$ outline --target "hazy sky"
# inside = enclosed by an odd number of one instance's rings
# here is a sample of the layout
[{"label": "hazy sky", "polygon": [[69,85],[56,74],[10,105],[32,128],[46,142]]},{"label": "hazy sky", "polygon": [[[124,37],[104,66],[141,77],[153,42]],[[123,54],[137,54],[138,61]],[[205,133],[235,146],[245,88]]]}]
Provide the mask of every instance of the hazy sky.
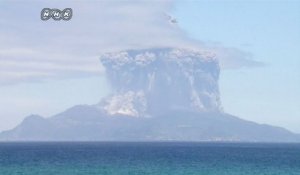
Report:
[{"label": "hazy sky", "polygon": [[[129,3],[122,1],[110,3],[91,1],[85,4],[79,1],[75,3],[55,1],[48,3],[40,3],[33,1],[23,3],[19,1],[2,1],[0,7],[0,131],[14,127],[26,116],[30,114],[38,114],[47,117],[62,111],[76,104],[95,104],[110,91],[103,77],[103,69],[98,59],[98,55],[105,51],[110,51],[122,49],[168,46],[194,46],[204,47],[213,51],[219,56],[222,68],[220,83],[221,98],[225,111],[245,119],[285,127],[300,134],[300,1],[250,1],[246,2],[234,1],[184,1],[152,3]],[[60,8],[71,7],[74,11],[74,18],[68,22],[42,21],[38,18],[43,7],[53,7]],[[168,14],[177,19],[177,24],[168,23]]]}]

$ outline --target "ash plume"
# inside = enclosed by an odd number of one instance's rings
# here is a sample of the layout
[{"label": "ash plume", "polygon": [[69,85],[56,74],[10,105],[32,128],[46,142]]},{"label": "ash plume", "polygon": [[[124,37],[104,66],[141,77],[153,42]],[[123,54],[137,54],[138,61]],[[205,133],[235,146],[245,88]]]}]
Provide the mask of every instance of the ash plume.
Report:
[{"label": "ash plume", "polygon": [[218,85],[219,71],[220,71],[218,62],[214,55],[208,52],[187,49],[169,48],[158,48],[160,49],[133,50],[103,54],[100,59],[106,70],[106,77],[112,89],[112,94],[100,103],[103,109],[110,115],[119,114],[140,117],[155,116],[168,111],[173,110],[206,111],[221,111],[221,105]]}]

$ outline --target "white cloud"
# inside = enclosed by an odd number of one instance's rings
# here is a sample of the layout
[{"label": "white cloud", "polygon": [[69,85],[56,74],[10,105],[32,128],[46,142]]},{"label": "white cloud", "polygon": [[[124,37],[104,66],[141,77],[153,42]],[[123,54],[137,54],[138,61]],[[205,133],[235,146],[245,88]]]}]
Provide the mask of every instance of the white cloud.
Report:
[{"label": "white cloud", "polygon": [[[0,35],[0,84],[11,84],[32,81],[38,81],[56,78],[75,78],[85,76],[92,76],[99,75],[103,70],[97,57],[103,52],[137,48],[161,47],[204,47],[200,42],[189,39],[179,27],[174,23],[170,23],[170,16],[165,14],[172,8],[172,1],[157,1],[153,2],[147,1],[115,1],[111,2],[107,1],[55,1],[47,2],[33,1],[27,2],[13,1],[5,1],[1,4]],[[218,53],[221,59],[221,65],[226,68],[227,63],[239,67],[254,63],[244,55],[222,47],[223,48],[209,48]],[[74,13],[71,21],[44,21],[40,20],[40,11],[45,7],[62,9],[68,7],[72,8]]]},{"label": "white cloud", "polygon": [[0,50],[0,84],[11,84],[23,82],[34,81],[41,81],[43,80],[76,77],[91,76],[96,76],[103,72],[103,69],[99,61],[97,56],[91,57],[85,57],[84,60],[82,56],[70,55],[55,53],[44,53],[37,51],[29,49],[21,48],[13,48],[15,49]]},{"label": "white cloud", "polygon": [[235,69],[245,67],[261,67],[266,65],[265,63],[254,60],[253,61],[253,56],[251,53],[234,48],[219,46],[215,46],[208,49],[215,53],[216,57],[219,58],[219,62],[221,67],[224,69]]}]

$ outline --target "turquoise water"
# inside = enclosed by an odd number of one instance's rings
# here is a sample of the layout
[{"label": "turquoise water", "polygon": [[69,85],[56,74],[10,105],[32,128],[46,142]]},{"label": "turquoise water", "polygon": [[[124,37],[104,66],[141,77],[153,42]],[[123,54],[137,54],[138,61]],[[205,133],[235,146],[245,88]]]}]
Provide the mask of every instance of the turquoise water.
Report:
[{"label": "turquoise water", "polygon": [[95,175],[144,175],[157,174],[180,175],[300,175],[300,144],[267,144],[233,143],[176,143],[172,142],[164,143],[149,143],[101,142],[85,142],[65,143],[45,142],[43,143],[0,143],[0,175],[84,175],[88,174]]}]

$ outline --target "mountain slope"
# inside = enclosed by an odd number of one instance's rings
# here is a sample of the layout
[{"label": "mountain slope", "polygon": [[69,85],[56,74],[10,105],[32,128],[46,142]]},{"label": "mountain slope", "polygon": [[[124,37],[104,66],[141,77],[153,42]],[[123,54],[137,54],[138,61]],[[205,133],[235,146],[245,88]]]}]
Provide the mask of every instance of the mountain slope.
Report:
[{"label": "mountain slope", "polygon": [[158,140],[195,141],[250,141],[273,142],[291,142],[300,141],[298,136],[282,128],[257,124],[253,122],[246,121],[225,113],[222,108],[219,92],[218,82],[220,70],[217,59],[210,53],[204,51],[173,48],[154,48],[156,49],[133,50],[103,54],[100,58],[102,63],[106,70],[106,77],[111,87],[112,93],[98,104],[90,106],[76,106],[52,117],[46,119],[35,115],[27,117],[22,123],[12,130],[0,133],[0,140],[33,140],[37,141],[44,140],[51,141],[66,140],[70,141],[131,140]]},{"label": "mountain slope", "polygon": [[198,112],[184,111],[170,111],[160,116],[149,118],[136,118],[128,116],[109,116],[104,113],[95,106],[76,106],[64,112],[50,118],[45,119],[38,116],[29,116],[17,127],[9,131],[2,132],[0,135],[0,140],[5,141],[123,141],[167,141],[235,141],[266,142],[300,142],[300,137],[282,128],[266,125],[262,125],[240,119],[225,113]]}]

